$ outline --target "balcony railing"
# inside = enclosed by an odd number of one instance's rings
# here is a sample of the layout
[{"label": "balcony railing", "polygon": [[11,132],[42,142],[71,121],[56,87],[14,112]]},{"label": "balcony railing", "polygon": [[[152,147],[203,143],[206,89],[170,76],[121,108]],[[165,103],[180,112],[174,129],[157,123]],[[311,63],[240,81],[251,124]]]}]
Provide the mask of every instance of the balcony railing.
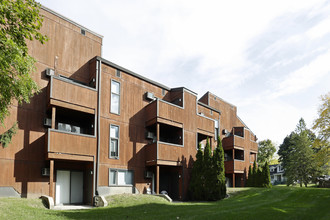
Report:
[{"label": "balcony railing", "polygon": [[168,119],[172,121],[179,122],[183,122],[184,109],[180,106],[167,102],[163,100],[158,99],[150,103],[146,108],[146,121],[149,121],[155,118],[159,117],[164,119]]},{"label": "balcony railing", "polygon": [[225,137],[222,142],[224,150],[229,150],[234,148],[234,146],[237,147],[247,149],[249,149],[253,151],[258,151],[258,145],[256,142],[249,140],[251,139],[240,137],[241,136],[231,135],[233,136]]},{"label": "balcony railing", "polygon": [[238,160],[234,159],[236,160],[225,161],[225,172],[228,173],[240,172],[240,173],[245,171],[248,172],[244,169],[246,169],[245,165],[245,161],[241,160]]},{"label": "balcony railing", "polygon": [[56,77],[54,76],[50,78],[49,89],[49,95],[50,99],[56,100],[71,104],[77,105],[91,109],[96,109],[97,103],[97,93],[96,89],[77,83],[69,81],[60,77]]},{"label": "balcony railing", "polygon": [[47,149],[48,153],[65,154],[69,155],[84,156],[95,156],[96,154],[96,136],[77,134],[71,133],[52,129],[48,129],[47,140]]},{"label": "balcony railing", "polygon": [[160,142],[155,142],[157,143],[150,144],[146,146],[146,161],[148,162],[152,161],[156,162],[157,160],[177,162],[183,160],[182,155],[184,155],[184,150],[183,146],[168,143]]}]

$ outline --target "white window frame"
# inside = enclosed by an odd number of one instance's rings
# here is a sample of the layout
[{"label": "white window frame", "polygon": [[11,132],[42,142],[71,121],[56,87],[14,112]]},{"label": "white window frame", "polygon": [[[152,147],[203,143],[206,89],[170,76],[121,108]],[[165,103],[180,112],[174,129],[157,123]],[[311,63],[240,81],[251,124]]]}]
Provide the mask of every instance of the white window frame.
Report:
[{"label": "white window frame", "polygon": [[[120,145],[120,126],[112,124],[110,124],[109,131],[109,158],[114,159],[119,159]],[[118,145],[117,148],[118,149],[117,156],[112,156],[111,153],[111,146],[112,140],[117,140]],[[112,137],[111,134],[111,127],[117,127],[118,129],[118,137]]]},{"label": "white window frame", "polygon": [[[117,169],[109,168],[109,186],[133,186],[134,184],[134,170],[121,169]],[[133,183],[129,184],[125,183],[126,184],[118,184],[118,173],[120,172],[125,172],[125,180],[126,182],[127,174],[130,173],[131,173],[131,179],[132,177],[131,182]],[[114,171],[115,173],[115,184],[112,184],[111,173],[110,175],[111,171]]]},{"label": "white window frame", "polygon": [[[110,99],[110,112],[114,114],[120,115],[120,111],[121,99],[120,101],[121,97],[121,83],[117,81],[113,80],[111,80],[111,84],[110,91],[111,94]],[[113,102],[112,96],[115,95],[119,97],[118,110],[118,112],[113,111],[113,110],[112,107],[113,109],[112,100]],[[119,87],[119,93],[116,93],[112,91],[113,83],[118,83]]]}]

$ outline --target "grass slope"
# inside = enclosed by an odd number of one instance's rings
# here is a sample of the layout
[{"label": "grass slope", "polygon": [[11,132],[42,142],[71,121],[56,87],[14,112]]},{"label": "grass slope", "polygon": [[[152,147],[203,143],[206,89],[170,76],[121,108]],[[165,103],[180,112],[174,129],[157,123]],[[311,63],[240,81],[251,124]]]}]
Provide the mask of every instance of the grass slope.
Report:
[{"label": "grass slope", "polygon": [[233,190],[230,197],[224,200],[216,202],[199,202],[177,203],[170,203],[163,199],[158,197],[147,195],[119,195],[108,197],[110,203],[109,207],[86,210],[59,211],[49,210],[43,207],[41,200],[0,198],[0,219],[104,219],[205,219],[291,219],[330,219],[330,189],[286,187],[274,187],[271,189],[255,188],[238,190]]}]

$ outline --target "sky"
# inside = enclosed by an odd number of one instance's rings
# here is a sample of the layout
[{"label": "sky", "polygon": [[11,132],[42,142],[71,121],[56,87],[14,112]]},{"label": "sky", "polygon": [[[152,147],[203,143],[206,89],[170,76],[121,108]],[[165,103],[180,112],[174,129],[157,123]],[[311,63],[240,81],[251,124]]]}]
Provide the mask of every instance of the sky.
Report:
[{"label": "sky", "polygon": [[160,0],[156,1],[148,0],[93,0],[39,0],[40,3],[91,30],[103,36],[102,57],[139,74],[172,88],[183,86],[197,93],[199,98],[208,91],[237,106],[238,115],[257,136],[258,140],[271,139],[277,146],[281,144],[284,138],[294,130],[300,118],[304,118],[309,129],[318,115],[317,110],[321,103],[320,96],[330,91],[330,1],[318,0],[235,0],[231,1],[217,0]]}]

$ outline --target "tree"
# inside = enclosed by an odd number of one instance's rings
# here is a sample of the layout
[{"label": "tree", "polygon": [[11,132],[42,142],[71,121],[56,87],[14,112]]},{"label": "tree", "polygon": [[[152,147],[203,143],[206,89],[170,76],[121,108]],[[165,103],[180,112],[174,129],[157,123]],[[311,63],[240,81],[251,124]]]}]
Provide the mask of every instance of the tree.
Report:
[{"label": "tree", "polygon": [[43,43],[47,40],[46,36],[42,35],[39,31],[42,25],[43,18],[39,14],[40,4],[35,2],[34,0],[21,0],[11,1],[1,0],[0,15],[0,87],[0,122],[3,126],[5,117],[9,115],[9,106],[15,98],[19,103],[26,102],[28,103],[33,94],[38,91],[38,86],[32,79],[30,75],[35,69],[35,59],[28,55],[28,49],[26,41],[35,39],[41,43]]},{"label": "tree", "polygon": [[252,176],[251,180],[250,184],[251,182],[251,186],[257,186],[257,176],[258,170],[256,162],[256,159],[253,164],[252,172]]},{"label": "tree", "polygon": [[319,116],[314,122],[313,129],[314,129],[318,132],[319,136],[319,139],[325,141],[329,141],[330,139],[330,93],[329,91],[326,95],[322,96],[321,97],[321,101],[323,102],[319,108],[318,112]]},{"label": "tree", "polygon": [[280,162],[282,162],[287,178],[287,185],[294,184],[295,182],[299,182],[301,187],[303,183],[306,187],[309,181],[311,176],[313,176],[314,166],[312,158],[313,154],[312,147],[312,140],[315,135],[309,130],[306,127],[305,121],[301,118],[294,132],[293,132],[288,136],[286,137],[281,145],[278,153],[280,157]]},{"label": "tree", "polygon": [[219,136],[218,139],[217,146],[213,154],[212,160],[213,162],[213,176],[212,174],[213,182],[213,190],[214,188],[213,196],[213,200],[217,200],[225,198],[226,194],[225,174],[224,161],[224,151],[222,146],[222,142]]},{"label": "tree", "polygon": [[265,187],[269,188],[273,185],[271,185],[270,172],[268,162],[266,161],[263,168],[262,173],[263,171],[263,187]]},{"label": "tree", "polygon": [[214,185],[213,186],[212,180],[214,173],[213,169],[212,156],[212,152],[211,148],[208,137],[207,140],[206,145],[204,149],[203,168],[203,172],[205,179],[205,188],[204,186],[205,193],[204,195],[206,200],[209,200],[211,197],[212,199],[212,193]]},{"label": "tree", "polygon": [[249,187],[251,186],[252,176],[252,169],[250,164],[248,174],[248,178],[246,182],[246,186]]},{"label": "tree", "polygon": [[271,140],[267,139],[267,140],[260,141],[258,144],[258,164],[265,164],[263,163],[267,162],[269,163],[273,156],[276,151],[276,149],[274,145]]},{"label": "tree", "polygon": [[313,159],[315,164],[316,172],[315,170],[314,180],[321,176],[326,175],[330,175],[330,118],[330,91],[327,94],[321,97],[322,104],[319,108],[318,113],[319,117],[314,121],[313,128],[318,134],[317,138],[314,142],[313,147],[314,152]]},{"label": "tree", "polygon": [[203,152],[199,143],[198,149],[196,155],[196,159],[194,162],[191,174],[191,176],[189,184],[189,193],[192,200],[201,200],[203,197],[204,191],[204,183],[203,164]]}]

